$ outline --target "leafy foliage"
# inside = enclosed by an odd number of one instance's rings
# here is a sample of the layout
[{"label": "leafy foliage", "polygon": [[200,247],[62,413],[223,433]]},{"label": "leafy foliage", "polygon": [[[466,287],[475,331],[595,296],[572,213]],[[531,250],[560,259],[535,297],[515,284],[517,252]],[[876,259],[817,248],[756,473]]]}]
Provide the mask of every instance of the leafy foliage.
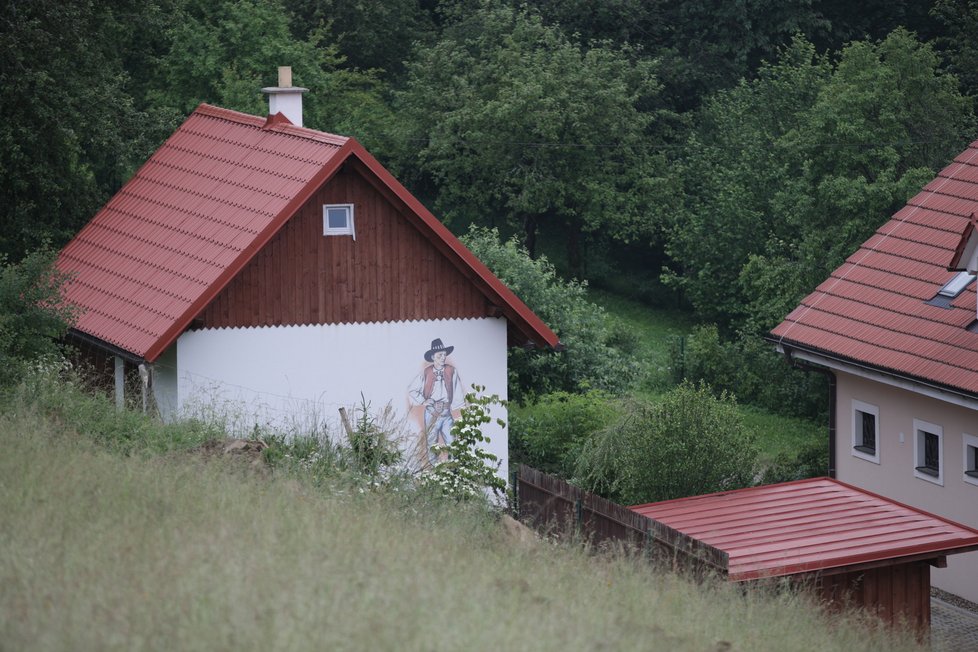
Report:
[{"label": "leafy foliage", "polygon": [[617,393],[624,391],[635,380],[636,366],[609,343],[615,332],[610,331],[604,310],[587,300],[585,284],[560,279],[547,259],[543,256],[535,260],[513,239],[501,244],[497,231],[473,226],[463,238],[465,245],[544,321],[560,338],[567,350],[558,353],[509,349],[509,385],[511,398],[518,401],[555,391],[582,391],[592,388]]},{"label": "leafy foliage", "polygon": [[137,106],[130,92],[131,75],[124,68],[130,42],[159,20],[160,3],[125,0],[115,2],[34,0],[27,2],[4,2],[0,10],[0,112],[4,117],[0,127],[0,252],[13,261],[44,245],[59,246],[87,221],[111,191],[115,190],[153,146],[161,116]]},{"label": "leafy foliage", "polygon": [[827,418],[828,390],[824,376],[804,372],[790,366],[772,349],[771,345],[754,335],[743,335],[731,340],[723,339],[715,325],[705,325],[696,328],[683,341],[683,346],[674,348],[672,368],[678,372],[677,381],[686,380],[696,383],[709,383],[715,392],[727,392],[744,401],[778,414],[816,419]]},{"label": "leafy foliage", "polygon": [[490,0],[459,10],[439,42],[418,52],[408,68],[408,81],[397,102],[407,130],[398,166],[404,174],[420,170],[439,187],[435,205],[448,220],[498,225],[500,216],[510,228],[524,231],[526,248],[534,255],[537,226],[541,221],[557,225],[567,235],[572,268],[578,267],[580,235],[599,231],[623,241],[648,240],[654,232],[656,212],[668,196],[664,160],[649,147],[656,140],[656,96],[659,91],[654,62],[630,51],[595,45],[585,48],[571,43],[558,28],[545,25],[537,14]]},{"label": "leafy foliage", "polygon": [[637,504],[748,486],[753,482],[757,452],[752,436],[745,430],[732,397],[724,392],[716,398],[707,386],[683,383],[653,404],[635,403],[627,407],[621,418],[595,435],[585,444],[579,460],[576,475],[578,485],[627,505]]},{"label": "leafy foliage", "polygon": [[776,64],[762,66],[757,79],[717,95],[705,105],[689,142],[689,158],[682,173],[687,183],[685,207],[672,223],[668,246],[673,262],[673,279],[700,313],[729,330],[743,328],[755,333],[770,328],[865,239],[963,145],[962,138],[975,126],[967,99],[957,91],[955,78],[941,73],[934,50],[900,29],[879,43],[859,42],[847,46],[834,66],[800,37]]},{"label": "leafy foliage", "polygon": [[59,350],[59,339],[65,335],[75,316],[75,310],[63,300],[62,291],[69,278],[52,266],[53,256],[52,252],[40,251],[29,254],[18,263],[8,263],[4,255],[0,253],[0,386],[8,385],[22,375],[28,365],[48,356],[56,355]]},{"label": "leafy foliage", "polygon": [[521,462],[545,472],[567,478],[572,477],[581,447],[595,433],[601,430],[617,418],[617,402],[607,393],[597,390],[591,390],[585,393],[556,392],[542,396],[535,402],[522,407],[510,407],[509,443],[512,463]]},{"label": "leafy foliage", "polygon": [[323,29],[312,29],[302,40],[294,38],[290,30],[289,15],[280,0],[230,0],[215,3],[208,0],[186,0],[179,17],[170,30],[171,48],[159,63],[159,83],[153,95],[153,101],[179,115],[186,115],[203,101],[261,116],[267,112],[267,99],[259,92],[262,87],[277,86],[276,67],[288,63],[293,67],[294,84],[316,90],[304,97],[303,124],[313,128],[354,135],[369,147],[381,148],[379,139],[390,116],[386,104],[382,101],[376,77],[371,73],[346,68],[335,44],[327,43]]},{"label": "leafy foliage", "polygon": [[794,455],[781,453],[772,465],[768,466],[762,474],[761,484],[772,484],[828,475],[828,437],[821,437],[809,443]]},{"label": "leafy foliage", "polygon": [[[482,448],[482,444],[488,444],[491,440],[482,433],[481,427],[493,421],[490,414],[492,405],[506,405],[497,395],[483,396],[484,386],[473,385],[473,392],[466,394],[465,403],[452,427],[452,441],[446,446],[435,446],[435,453],[447,452],[448,459],[437,463],[430,473],[422,476],[422,483],[457,501],[467,500],[484,496],[485,490],[489,490],[497,497],[502,496],[506,488],[506,482],[497,475],[499,464],[498,458]],[[498,425],[505,428],[505,423],[497,418]]]}]

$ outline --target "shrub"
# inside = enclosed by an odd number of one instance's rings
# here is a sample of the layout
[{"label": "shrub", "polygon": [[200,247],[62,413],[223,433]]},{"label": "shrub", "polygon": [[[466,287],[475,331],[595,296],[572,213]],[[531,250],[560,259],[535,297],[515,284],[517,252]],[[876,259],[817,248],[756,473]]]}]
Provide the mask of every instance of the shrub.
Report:
[{"label": "shrub", "polygon": [[828,474],[828,437],[820,437],[808,443],[794,456],[783,453],[778,456],[773,463],[765,469],[762,475],[761,484],[771,484],[824,476]]},{"label": "shrub", "polygon": [[512,462],[522,462],[540,470],[566,478],[572,475],[581,447],[586,440],[617,417],[616,403],[610,395],[599,390],[592,390],[584,394],[557,392],[540,397],[537,401],[524,407],[511,409],[509,430],[511,458]]},{"label": "shrub", "polygon": [[509,355],[509,398],[520,403],[535,396],[556,391],[577,392],[595,388],[618,394],[630,387],[636,379],[637,366],[612,343],[623,341],[622,333],[612,333],[603,309],[587,300],[585,283],[562,280],[545,256],[534,260],[515,239],[500,243],[498,231],[473,226],[462,239],[472,252],[541,318],[560,338],[567,349],[559,354],[511,348]]},{"label": "shrub", "polygon": [[[496,474],[500,463],[495,455],[483,449],[482,445],[490,442],[489,438],[482,433],[481,426],[491,422],[490,411],[492,405],[506,405],[496,394],[488,396],[482,395],[483,386],[473,385],[473,392],[466,394],[465,403],[451,429],[452,442],[445,446],[435,446],[435,453],[447,452],[448,459],[437,463],[431,473],[421,476],[423,484],[454,500],[459,501],[482,497],[487,489],[497,497],[502,496],[506,489],[506,482]],[[505,428],[505,423],[497,418],[498,425]]]},{"label": "shrub", "polygon": [[715,325],[699,326],[672,349],[672,367],[677,375],[676,381],[706,382],[718,392],[725,391],[735,395],[739,400],[779,414],[821,420],[827,417],[828,390],[825,378],[820,374],[806,372],[792,367],[774,351],[772,345],[756,335],[742,335],[734,340],[724,340]]},{"label": "shrub", "polygon": [[619,420],[590,438],[584,446],[576,470],[576,482],[585,488],[627,505],[643,503],[748,486],[753,482],[758,452],[753,437],[746,431],[732,396],[724,392],[715,397],[708,386],[685,382],[653,404],[627,403]]},{"label": "shrub", "polygon": [[45,356],[58,353],[58,341],[66,332],[74,317],[74,310],[63,300],[62,289],[69,277],[53,268],[54,253],[47,251],[38,251],[28,255],[18,263],[8,264],[5,256],[0,253],[0,386],[6,386],[22,376],[28,364]]}]

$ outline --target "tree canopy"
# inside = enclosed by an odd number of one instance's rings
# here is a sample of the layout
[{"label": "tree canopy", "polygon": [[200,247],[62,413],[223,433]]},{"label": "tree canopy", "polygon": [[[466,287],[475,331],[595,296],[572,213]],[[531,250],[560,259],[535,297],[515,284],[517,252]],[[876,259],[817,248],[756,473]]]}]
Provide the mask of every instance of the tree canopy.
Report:
[{"label": "tree canopy", "polygon": [[658,121],[656,63],[628,49],[600,45],[581,47],[532,12],[487,0],[452,24],[437,43],[420,51],[409,65],[406,87],[397,98],[405,130],[400,170],[426,174],[439,189],[435,204],[445,219],[522,229],[526,248],[535,255],[537,227],[543,222],[556,224],[567,234],[572,266],[582,234],[600,232],[625,241],[650,238],[667,186],[664,157],[654,151]]},{"label": "tree canopy", "polygon": [[[531,258],[546,254],[545,275],[569,274],[646,298],[654,292],[719,325],[719,338],[769,328],[975,135],[977,1],[969,0],[874,0],[854,5],[837,0],[647,1],[535,0],[394,0],[384,3],[297,0],[38,0],[6,3],[0,10],[0,106],[5,118],[0,130],[0,252],[13,265],[44,245],[61,248],[200,101],[262,115],[267,104],[259,89],[274,84],[277,66],[292,65],[296,84],[306,86],[305,125],[356,137],[458,233],[475,224],[518,235]],[[546,386],[576,391],[590,386],[569,355],[566,368],[554,368]]]},{"label": "tree canopy", "polygon": [[975,125],[970,103],[957,88],[955,78],[941,72],[936,53],[905,30],[896,30],[880,43],[856,42],[844,48],[836,64],[817,54],[811,44],[800,38],[775,63],[762,66],[757,78],[717,94],[704,105],[688,143],[683,171],[685,205],[672,224],[668,241],[674,283],[685,290],[692,304],[705,316],[728,326],[771,327],[913,194],[968,141]]}]

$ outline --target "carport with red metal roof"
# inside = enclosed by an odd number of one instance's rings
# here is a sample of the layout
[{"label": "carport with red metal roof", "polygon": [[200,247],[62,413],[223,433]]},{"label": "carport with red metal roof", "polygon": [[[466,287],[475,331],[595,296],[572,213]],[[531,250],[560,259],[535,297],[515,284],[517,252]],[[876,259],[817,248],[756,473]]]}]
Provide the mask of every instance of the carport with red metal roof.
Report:
[{"label": "carport with red metal roof", "polygon": [[634,506],[630,509],[729,554],[728,578],[734,582],[786,576],[801,582],[811,582],[823,599],[837,608],[861,607],[890,623],[906,622],[923,633],[930,625],[930,566],[944,566],[947,555],[978,549],[978,531],[830,478],[817,478]]}]

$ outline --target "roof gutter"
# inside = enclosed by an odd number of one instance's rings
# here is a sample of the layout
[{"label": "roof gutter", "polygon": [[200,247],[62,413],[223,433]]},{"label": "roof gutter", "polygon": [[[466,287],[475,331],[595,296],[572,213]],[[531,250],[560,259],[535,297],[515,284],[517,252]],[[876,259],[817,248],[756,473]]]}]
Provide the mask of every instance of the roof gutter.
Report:
[{"label": "roof gutter", "polygon": [[784,353],[789,347],[792,351],[792,358],[803,360],[903,389],[973,410],[978,410],[978,395],[949,385],[945,385],[882,367],[860,362],[791,341],[785,341],[781,338],[767,334],[764,339],[773,344],[779,352]]},{"label": "roof gutter", "polygon": [[145,358],[107,342],[99,338],[74,328],[70,328],[67,335],[67,339],[76,340],[88,346],[100,349],[113,356],[121,358],[136,365],[143,364],[147,362]]}]

